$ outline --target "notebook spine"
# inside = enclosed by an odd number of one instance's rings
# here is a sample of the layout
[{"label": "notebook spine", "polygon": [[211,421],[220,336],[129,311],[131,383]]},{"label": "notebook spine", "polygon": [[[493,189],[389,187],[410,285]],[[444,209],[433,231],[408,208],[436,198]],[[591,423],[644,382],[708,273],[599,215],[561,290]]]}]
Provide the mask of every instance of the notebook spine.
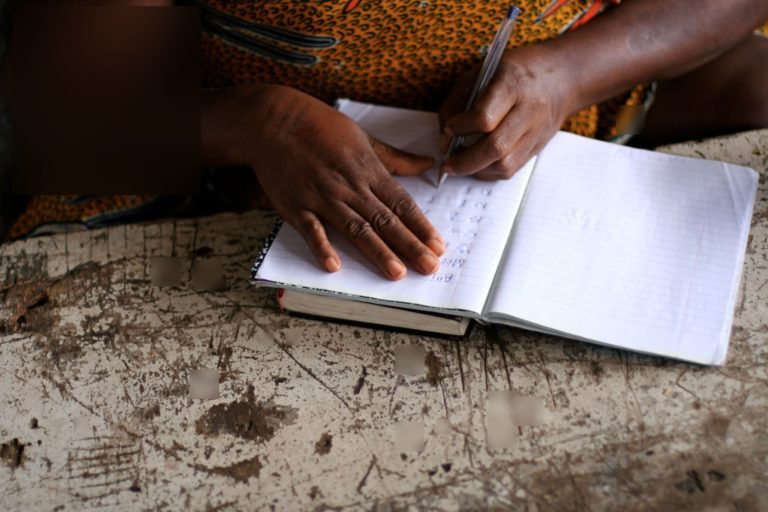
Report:
[{"label": "notebook spine", "polygon": [[259,280],[257,277],[257,273],[265,258],[268,251],[274,242],[280,229],[284,222],[282,218],[278,218],[269,234],[266,238],[264,244],[255,261],[251,269],[250,283],[254,284]]}]

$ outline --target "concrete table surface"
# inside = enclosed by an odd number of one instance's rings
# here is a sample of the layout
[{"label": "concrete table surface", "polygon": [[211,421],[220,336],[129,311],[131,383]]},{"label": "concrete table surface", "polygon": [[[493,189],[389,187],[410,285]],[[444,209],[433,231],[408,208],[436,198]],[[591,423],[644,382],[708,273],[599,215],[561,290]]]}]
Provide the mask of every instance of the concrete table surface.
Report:
[{"label": "concrete table surface", "polygon": [[[677,153],[727,160],[759,169],[761,179],[727,364],[718,368],[705,368],[507,328],[475,328],[466,339],[450,339],[290,317],[277,310],[272,292],[253,289],[248,283],[249,268],[276,216],[263,212],[115,227],[103,230],[43,237],[0,246],[0,510],[76,510],[105,507],[121,510],[195,509],[200,510],[512,509],[519,510],[768,510],[768,130],[667,148]],[[486,398],[497,389],[541,398],[545,408],[541,425],[519,427],[515,447],[500,451],[488,450],[485,428]],[[419,375],[407,376],[394,372],[395,346],[422,346],[428,365]],[[217,370],[218,397],[191,398],[189,380],[192,370]],[[421,449],[395,449],[395,428],[408,421],[423,426]],[[161,261],[181,264],[181,281],[174,286],[154,286],[149,267]],[[199,274],[223,271],[216,290],[201,292]]]}]

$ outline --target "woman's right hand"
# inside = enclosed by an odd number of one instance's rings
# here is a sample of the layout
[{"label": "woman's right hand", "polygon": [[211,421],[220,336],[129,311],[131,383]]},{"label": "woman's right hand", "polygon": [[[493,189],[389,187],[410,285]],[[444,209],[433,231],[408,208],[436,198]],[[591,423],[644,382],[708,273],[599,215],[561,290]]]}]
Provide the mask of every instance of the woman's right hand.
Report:
[{"label": "woman's right hand", "polygon": [[202,136],[204,159],[211,164],[249,165],[253,168],[263,189],[279,214],[303,236],[320,265],[329,272],[337,271],[343,263],[328,238],[324,224],[329,224],[341,233],[387,277],[394,280],[405,277],[407,263],[423,274],[433,274],[439,267],[439,257],[444,251],[444,241],[406,191],[393,179],[391,175],[416,175],[432,167],[433,159],[402,152],[370,137],[352,120],[319,100],[289,87],[277,86],[258,86],[245,89],[232,89],[207,92],[204,102]]}]

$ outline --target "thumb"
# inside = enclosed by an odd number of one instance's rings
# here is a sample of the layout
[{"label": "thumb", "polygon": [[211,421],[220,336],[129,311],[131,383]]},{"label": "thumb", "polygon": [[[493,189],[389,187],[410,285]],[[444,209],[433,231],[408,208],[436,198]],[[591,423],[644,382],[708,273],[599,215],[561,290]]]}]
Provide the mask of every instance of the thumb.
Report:
[{"label": "thumb", "polygon": [[374,152],[385,167],[391,174],[405,176],[411,176],[420,174],[430,169],[435,163],[434,158],[428,156],[418,155],[400,150],[371,137],[371,145]]}]

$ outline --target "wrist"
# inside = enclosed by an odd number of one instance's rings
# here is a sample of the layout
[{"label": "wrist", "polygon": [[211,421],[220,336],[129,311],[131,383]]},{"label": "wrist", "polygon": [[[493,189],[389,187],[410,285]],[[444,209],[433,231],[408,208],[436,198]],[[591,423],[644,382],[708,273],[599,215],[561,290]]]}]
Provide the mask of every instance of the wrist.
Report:
[{"label": "wrist", "polygon": [[578,81],[579,77],[578,70],[573,68],[564,54],[558,47],[545,43],[511,49],[507,56],[512,66],[520,66],[514,74],[524,81],[529,83],[540,96],[546,98],[553,114],[563,119],[584,107],[580,104],[585,100],[579,95],[580,87]]},{"label": "wrist", "polygon": [[570,115],[590,105],[589,100],[584,93],[585,89],[584,76],[578,63],[568,51],[560,45],[547,42],[534,47],[536,51],[535,58],[545,73],[544,78],[548,86],[553,89],[552,97],[559,98],[559,109],[564,119]]},{"label": "wrist", "polygon": [[274,102],[275,90],[278,86],[257,84],[227,88],[206,90],[202,92],[201,115],[201,145],[203,162],[207,165],[238,166],[251,165],[252,145],[257,144],[260,137],[259,127],[264,126],[269,111]]}]

